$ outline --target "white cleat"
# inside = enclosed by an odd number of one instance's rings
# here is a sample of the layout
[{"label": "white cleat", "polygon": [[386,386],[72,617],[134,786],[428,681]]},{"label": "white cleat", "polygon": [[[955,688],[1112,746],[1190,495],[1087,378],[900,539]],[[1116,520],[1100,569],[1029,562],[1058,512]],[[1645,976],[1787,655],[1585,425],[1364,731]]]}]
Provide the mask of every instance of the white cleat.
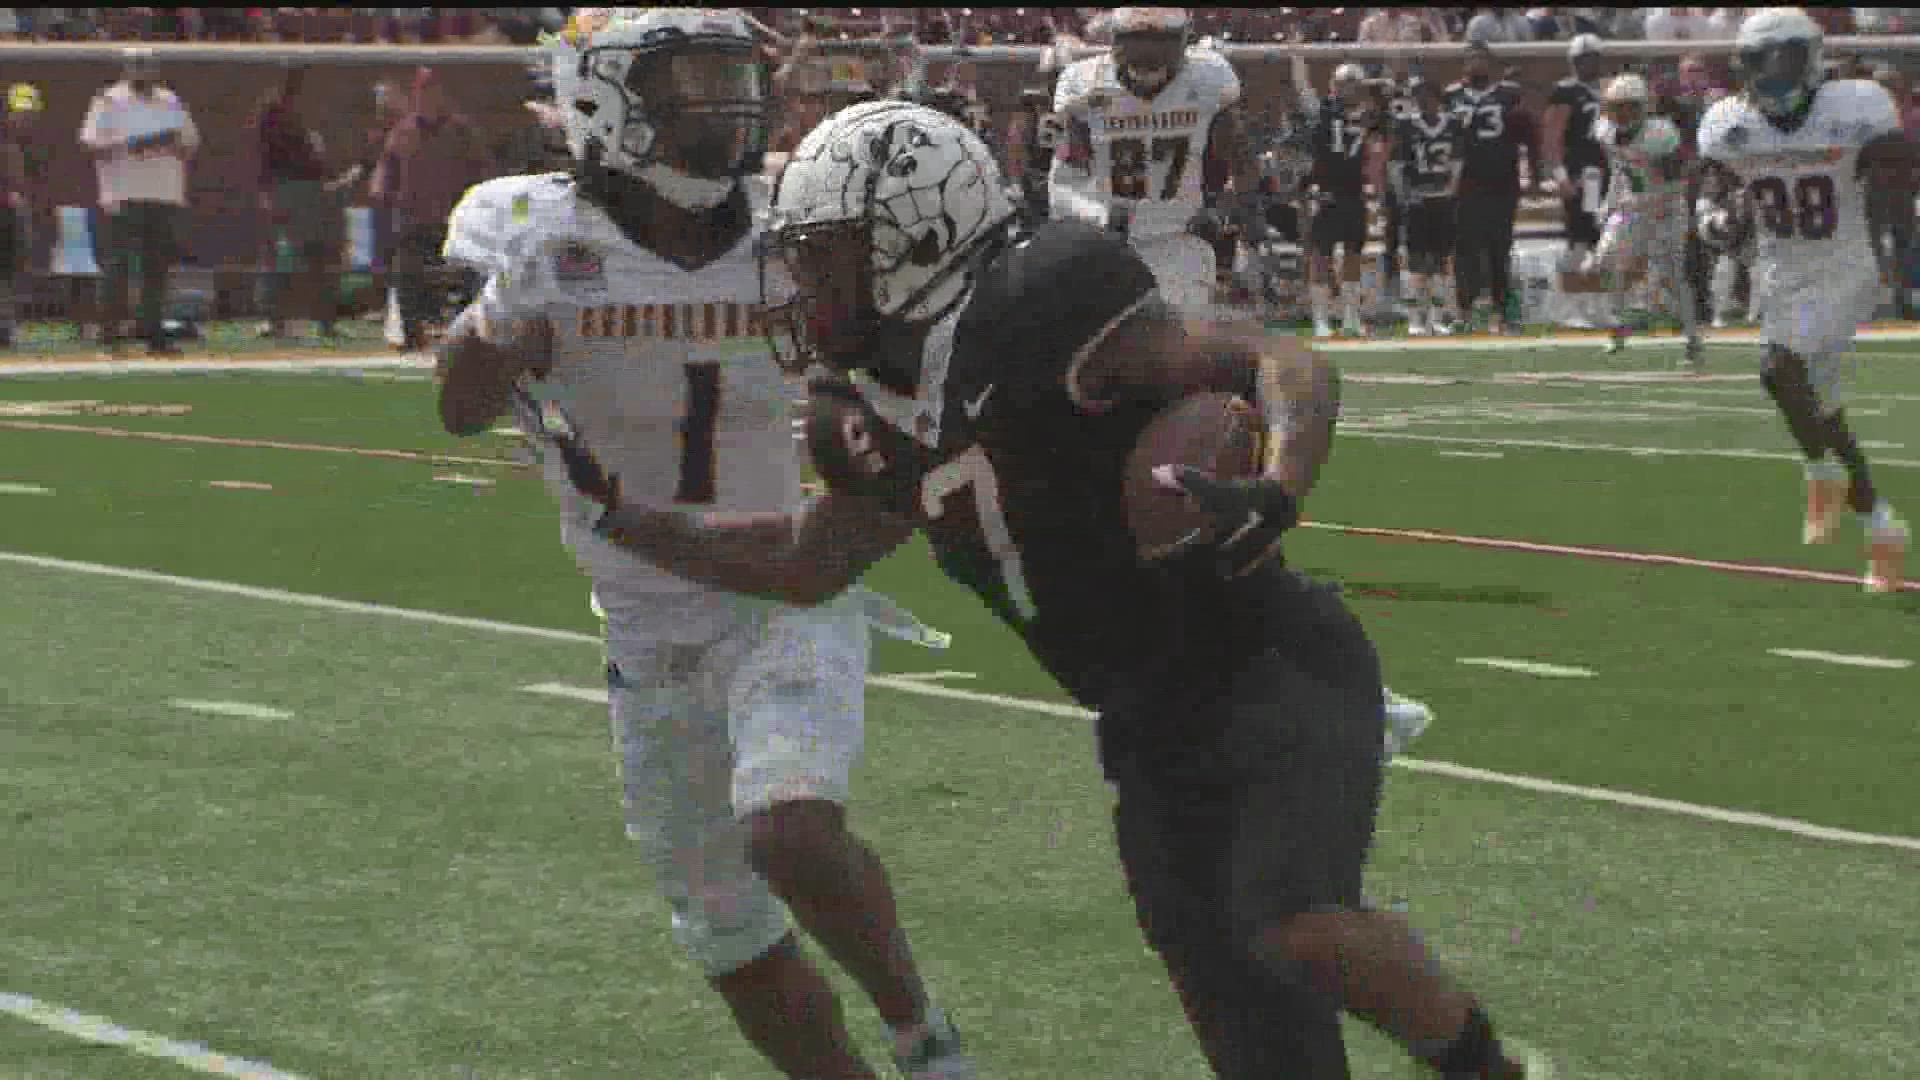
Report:
[{"label": "white cleat", "polygon": [[904,1050],[899,1046],[894,1032],[888,1030],[887,1037],[895,1040],[895,1065],[906,1080],[979,1080],[976,1062],[962,1050],[959,1033],[938,1007],[929,1009],[926,1029],[914,1042],[911,1048]]},{"label": "white cleat", "polygon": [[1385,748],[1388,758],[1397,755],[1429,728],[1433,720],[1432,710],[1426,704],[1396,693],[1388,688],[1386,692],[1386,717]]},{"label": "white cleat", "polygon": [[1869,565],[1864,584],[1866,591],[1875,594],[1897,593],[1904,589],[1904,560],[1910,537],[1908,528],[1903,521],[1890,526],[1870,529],[1868,548]]},{"label": "white cleat", "polygon": [[1417,323],[1410,323],[1407,331],[1409,336],[1414,337],[1424,337],[1429,335],[1434,332],[1428,328],[1425,324]]},{"label": "white cleat", "polygon": [[1569,1080],[1570,1074],[1559,1067],[1550,1056],[1543,1051],[1522,1044],[1502,1040],[1507,1054],[1523,1067],[1525,1080]]},{"label": "white cleat", "polygon": [[1317,320],[1314,325],[1314,336],[1317,338],[1329,338],[1333,337],[1334,333],[1328,322]]}]

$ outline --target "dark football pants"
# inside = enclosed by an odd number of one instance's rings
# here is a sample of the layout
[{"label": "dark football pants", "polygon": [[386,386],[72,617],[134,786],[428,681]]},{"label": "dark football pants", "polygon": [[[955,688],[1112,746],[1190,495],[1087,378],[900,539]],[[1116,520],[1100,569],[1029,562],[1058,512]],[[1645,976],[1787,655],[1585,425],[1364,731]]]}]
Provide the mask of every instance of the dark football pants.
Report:
[{"label": "dark football pants", "polygon": [[1510,276],[1511,253],[1518,202],[1518,193],[1463,190],[1456,200],[1457,242],[1455,258],[1456,289],[1461,313],[1465,315],[1471,312],[1474,299],[1485,292],[1492,301],[1494,314],[1504,319]]},{"label": "dark football pants", "polygon": [[1250,947],[1258,931],[1290,915],[1326,907],[1359,908],[1362,873],[1374,826],[1383,770],[1383,695],[1377,659],[1360,626],[1332,588],[1316,587],[1294,599],[1288,622],[1266,638],[1275,646],[1214,689],[1185,687],[1120,701],[1102,713],[1101,724],[1152,725],[1161,730],[1219,731],[1206,748],[1105,761],[1118,798],[1115,813],[1117,847],[1143,934],[1164,960],[1204,1051],[1221,1080],[1345,1080],[1348,1075],[1337,1000],[1308,988],[1300,974],[1277,972],[1257,961]]},{"label": "dark football pants", "polygon": [[138,315],[138,335],[151,346],[165,345],[164,322],[169,274],[179,254],[179,229],[185,210],[176,204],[128,200],[106,216],[104,236],[96,239],[96,256],[102,268],[102,319],[104,340],[119,340],[128,311],[134,260],[140,263],[141,297]]}]

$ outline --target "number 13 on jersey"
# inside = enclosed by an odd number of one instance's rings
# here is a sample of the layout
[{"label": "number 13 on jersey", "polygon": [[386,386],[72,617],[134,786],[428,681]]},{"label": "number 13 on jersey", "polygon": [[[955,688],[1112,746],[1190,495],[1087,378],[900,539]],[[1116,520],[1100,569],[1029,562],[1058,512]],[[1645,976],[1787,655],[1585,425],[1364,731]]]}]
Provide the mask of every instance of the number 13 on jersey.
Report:
[{"label": "number 13 on jersey", "polygon": [[971,488],[980,539],[998,565],[1008,602],[1023,619],[1032,619],[1038,610],[1025,581],[1023,563],[1002,511],[998,485],[991,462],[982,448],[976,445],[928,472],[921,484],[922,511],[930,521],[944,517],[948,497]]}]

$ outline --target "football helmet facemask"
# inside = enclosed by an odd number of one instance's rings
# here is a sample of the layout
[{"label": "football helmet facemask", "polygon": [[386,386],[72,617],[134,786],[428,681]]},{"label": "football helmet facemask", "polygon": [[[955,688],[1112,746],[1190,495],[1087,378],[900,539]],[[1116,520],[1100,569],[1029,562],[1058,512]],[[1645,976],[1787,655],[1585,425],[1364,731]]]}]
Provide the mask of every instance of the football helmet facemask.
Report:
[{"label": "football helmet facemask", "polygon": [[[899,100],[855,104],[827,118],[801,141],[776,183],[761,270],[763,299],[776,351],[790,370],[804,370],[817,362],[839,371],[870,371],[891,384],[912,383],[918,364],[917,347],[895,356],[891,344],[917,339],[920,331],[953,311],[969,294],[978,259],[1007,235],[1017,213],[993,155],[966,125],[932,109]],[[782,334],[792,339],[790,349],[777,340]]]},{"label": "football helmet facemask", "polygon": [[736,11],[692,8],[641,8],[633,9],[580,9],[564,31],[545,40],[552,54],[554,90],[565,121],[568,147],[576,160],[637,178],[670,202],[689,209],[707,209],[724,201],[758,158],[766,133],[766,102],[763,73],[748,24]]},{"label": "football helmet facemask", "polygon": [[1112,55],[1118,79],[1131,93],[1149,100],[1167,86],[1178,73],[1184,61],[1190,35],[1190,21],[1184,8],[1131,7],[1116,9],[1112,18]]},{"label": "football helmet facemask", "polygon": [[1804,114],[1824,74],[1823,32],[1819,24],[1798,8],[1765,9],[1745,18],[1737,34],[1735,62],[1743,78],[1745,97],[1770,119],[1781,123]]},{"label": "football helmet facemask", "polygon": [[1616,142],[1622,146],[1637,136],[1645,122],[1651,99],[1650,87],[1644,78],[1637,74],[1628,73],[1617,76],[1608,82],[1601,95],[1602,107],[1613,128]]}]

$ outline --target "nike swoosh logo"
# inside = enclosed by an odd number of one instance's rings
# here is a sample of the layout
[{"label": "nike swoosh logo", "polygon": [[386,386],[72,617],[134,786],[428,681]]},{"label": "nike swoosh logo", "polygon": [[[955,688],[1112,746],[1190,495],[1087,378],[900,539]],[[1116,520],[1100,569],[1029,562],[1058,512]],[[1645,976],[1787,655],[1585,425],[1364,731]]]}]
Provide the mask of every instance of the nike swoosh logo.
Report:
[{"label": "nike swoosh logo", "polygon": [[987,401],[994,392],[996,385],[991,383],[976,398],[971,401],[963,403],[963,408],[969,419],[977,419],[983,410]]}]

